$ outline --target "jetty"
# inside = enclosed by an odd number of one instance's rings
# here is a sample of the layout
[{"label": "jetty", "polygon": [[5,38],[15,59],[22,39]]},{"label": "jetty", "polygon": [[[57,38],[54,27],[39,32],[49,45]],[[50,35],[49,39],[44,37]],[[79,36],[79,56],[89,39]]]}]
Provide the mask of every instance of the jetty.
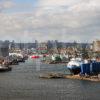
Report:
[{"label": "jetty", "polygon": [[89,81],[100,82],[100,75],[92,75],[94,76],[90,75],[91,76],[88,75],[82,76],[78,74],[79,75],[70,75],[72,74],[68,75],[60,73],[44,73],[46,74],[41,74],[39,77],[39,78],[44,79],[71,79],[82,80]]}]

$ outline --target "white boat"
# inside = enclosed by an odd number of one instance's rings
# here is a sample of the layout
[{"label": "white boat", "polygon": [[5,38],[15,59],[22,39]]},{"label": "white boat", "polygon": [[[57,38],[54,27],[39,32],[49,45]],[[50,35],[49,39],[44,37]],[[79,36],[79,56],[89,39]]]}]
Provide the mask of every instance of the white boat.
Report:
[{"label": "white boat", "polygon": [[71,73],[76,74],[80,73],[81,69],[81,66],[83,62],[81,58],[72,58],[67,65],[67,67],[70,71]]}]

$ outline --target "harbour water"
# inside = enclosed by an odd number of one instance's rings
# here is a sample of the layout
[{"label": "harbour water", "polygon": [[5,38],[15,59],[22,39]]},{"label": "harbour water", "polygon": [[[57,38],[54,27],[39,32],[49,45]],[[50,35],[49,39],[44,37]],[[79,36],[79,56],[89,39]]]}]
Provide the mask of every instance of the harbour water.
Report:
[{"label": "harbour water", "polygon": [[35,61],[29,60],[24,63],[20,63],[19,65],[14,65],[12,69],[12,71],[4,73],[0,73],[0,100],[100,100],[100,83],[98,82],[93,82],[80,80],[64,79],[41,79],[40,80],[39,75],[43,73],[54,72],[67,73],[67,71],[65,71],[65,68],[63,64],[53,65],[37,63]]}]

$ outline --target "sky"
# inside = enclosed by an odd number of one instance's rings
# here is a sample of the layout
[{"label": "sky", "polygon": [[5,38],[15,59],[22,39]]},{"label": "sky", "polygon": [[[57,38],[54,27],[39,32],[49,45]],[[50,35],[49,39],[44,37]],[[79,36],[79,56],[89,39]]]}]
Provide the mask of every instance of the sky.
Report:
[{"label": "sky", "polygon": [[20,41],[27,42],[31,42],[35,40],[42,41],[52,40],[56,40],[68,42],[76,41],[79,42],[92,42],[93,40],[100,39],[100,0],[0,0],[0,34],[1,40],[9,39],[10,40],[14,40],[18,42]]}]

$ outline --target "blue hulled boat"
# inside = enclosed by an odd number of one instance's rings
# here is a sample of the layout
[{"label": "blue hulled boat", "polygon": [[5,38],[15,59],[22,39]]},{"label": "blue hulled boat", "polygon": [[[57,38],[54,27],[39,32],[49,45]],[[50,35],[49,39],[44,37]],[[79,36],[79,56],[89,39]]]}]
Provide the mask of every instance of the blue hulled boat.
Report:
[{"label": "blue hulled boat", "polygon": [[100,62],[96,62],[95,60],[95,62],[93,61],[89,62],[86,60],[83,61],[80,57],[80,59],[78,58],[72,58],[68,64],[67,65],[68,70],[69,69],[71,73],[75,75],[75,74],[79,74],[86,75],[84,74],[91,75],[100,74]]}]

